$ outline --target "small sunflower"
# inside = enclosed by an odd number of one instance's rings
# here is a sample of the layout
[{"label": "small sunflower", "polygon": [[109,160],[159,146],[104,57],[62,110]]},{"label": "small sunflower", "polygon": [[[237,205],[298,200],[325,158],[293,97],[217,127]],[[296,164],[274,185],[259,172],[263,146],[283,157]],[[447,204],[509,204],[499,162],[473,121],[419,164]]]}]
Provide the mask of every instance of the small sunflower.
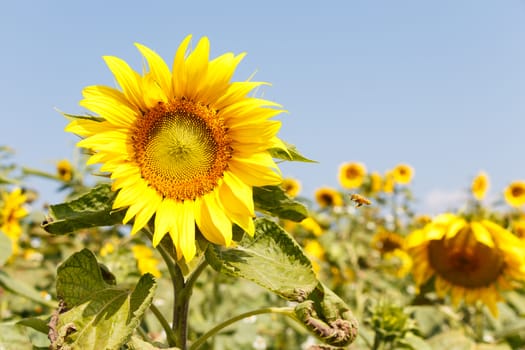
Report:
[{"label": "small sunflower", "polygon": [[365,178],[367,171],[365,165],[361,163],[357,162],[349,162],[341,165],[339,171],[339,182],[343,188],[350,189],[357,188],[361,186]]},{"label": "small sunflower", "polygon": [[391,232],[383,231],[377,233],[372,237],[371,244],[372,248],[377,250],[383,254],[391,252],[397,249],[403,249],[405,242],[405,238],[397,233]]},{"label": "small sunflower", "polygon": [[412,167],[410,165],[404,164],[399,164],[393,169],[392,173],[393,179],[395,183],[401,184],[405,185],[410,183],[414,175],[414,171]]},{"label": "small sunflower", "polygon": [[441,297],[450,294],[453,304],[457,305],[463,299],[468,304],[480,300],[488,306],[492,314],[497,316],[498,312],[496,302],[502,299],[498,290],[513,289],[515,280],[525,280],[525,258],[523,254],[524,244],[511,233],[500,226],[488,220],[476,221],[468,221],[461,217],[451,214],[442,214],[424,228],[416,231],[407,237],[407,250],[414,260],[413,274],[416,283],[420,286],[435,275],[435,290]]},{"label": "small sunflower", "polygon": [[71,164],[68,160],[64,159],[59,161],[56,165],[56,167],[58,178],[65,182],[70,182],[73,176],[73,168]]},{"label": "small sunflower", "polygon": [[328,187],[323,187],[315,190],[315,198],[317,202],[321,208],[330,207],[339,207],[343,205],[343,199],[340,193],[336,190],[332,188]]},{"label": "small sunflower", "polygon": [[301,183],[297,179],[289,178],[284,178],[282,181],[281,186],[287,195],[291,197],[292,198],[296,197],[300,192],[301,190]]},{"label": "small sunflower", "polygon": [[2,192],[2,205],[0,213],[0,230],[6,234],[12,240],[13,255],[18,253],[18,241],[22,233],[22,228],[19,221],[24,217],[28,215],[28,210],[23,206],[26,202],[26,197],[21,188],[16,188],[10,193]]},{"label": "small sunflower", "polygon": [[505,199],[508,204],[513,207],[520,207],[525,204],[525,181],[515,181],[505,188],[504,195]]},{"label": "small sunflower", "polygon": [[306,217],[308,218],[303,219],[300,224],[303,228],[312,233],[317,237],[322,235],[323,231],[322,227],[319,224],[316,220],[311,217]]},{"label": "small sunflower", "polygon": [[370,181],[370,192],[374,194],[375,193],[377,193],[381,191],[383,186],[383,178],[380,173],[379,173],[375,171],[369,175]]},{"label": "small sunflower", "polygon": [[319,274],[321,267],[320,263],[324,260],[325,256],[325,251],[321,244],[315,239],[305,240],[304,250],[311,259],[313,271]]},{"label": "small sunflower", "polygon": [[201,38],[192,52],[187,53],[191,35],[183,40],[175,55],[172,71],[160,56],[146,46],[135,44],[150,68],[141,75],[135,71],[124,61],[108,55],[104,59],[121,89],[104,86],[89,86],[84,89],[81,105],[99,116],[75,119],[65,129],[82,137],[77,146],[95,151],[87,163],[102,163],[101,171],[109,172],[113,181],[112,189],[119,192],[113,204],[114,209],[127,208],[124,224],[134,218],[132,235],[143,228],[154,217],[153,245],[157,246],[166,233],[171,237],[179,259],[191,260],[196,254],[196,226],[207,240],[216,244],[230,246],[232,239],[232,224],[236,224],[250,234],[254,234],[254,207],[252,189],[256,186],[279,185],[282,181],[278,168],[267,149],[274,148],[287,149],[277,135],[282,123],[270,119],[283,111],[277,103],[247,95],[254,89],[267,84],[253,81],[234,82],[230,81],[244,54],[227,53],[209,61],[210,46],[207,37]]},{"label": "small sunflower", "polygon": [[473,180],[471,186],[471,191],[474,197],[478,200],[482,200],[485,196],[487,192],[489,185],[489,180],[488,175],[484,172],[482,171],[478,173],[478,174]]},{"label": "small sunflower", "polygon": [[134,256],[137,262],[137,267],[141,275],[148,273],[150,273],[157,278],[161,277],[161,272],[157,269],[160,262],[154,255],[152,250],[148,246],[138,244],[140,245],[134,245],[131,249]]},{"label": "small sunflower", "polygon": [[411,256],[407,252],[402,249],[395,249],[383,255],[383,260],[387,263],[386,270],[393,275],[399,278],[403,278],[410,273],[413,266],[413,262]]},{"label": "small sunflower", "polygon": [[385,173],[383,183],[383,187],[382,189],[384,193],[390,194],[394,192],[395,186],[395,181],[394,174],[392,170],[389,170]]},{"label": "small sunflower", "polygon": [[512,231],[516,236],[522,240],[525,240],[525,220],[523,219],[513,222],[512,227]]}]

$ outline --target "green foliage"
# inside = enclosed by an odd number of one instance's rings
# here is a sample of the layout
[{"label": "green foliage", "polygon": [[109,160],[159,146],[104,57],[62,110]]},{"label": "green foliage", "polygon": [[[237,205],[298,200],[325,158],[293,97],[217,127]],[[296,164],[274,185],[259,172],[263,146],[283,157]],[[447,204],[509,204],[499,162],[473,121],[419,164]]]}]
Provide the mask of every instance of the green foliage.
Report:
[{"label": "green foliage", "polygon": [[121,223],[124,216],[124,211],[115,211],[111,208],[117,193],[111,190],[111,185],[107,184],[99,184],[89,192],[75,199],[65,203],[50,206],[49,210],[50,216],[42,226],[47,232],[55,234],[65,234],[73,232],[77,230],[88,228],[113,225]]},{"label": "green foliage", "polygon": [[12,242],[10,238],[5,234],[1,231],[0,232],[0,266],[4,265],[4,263],[8,260],[12,253]]},{"label": "green foliage", "polygon": [[283,141],[284,145],[285,145],[286,149],[278,148],[272,148],[268,150],[272,156],[274,158],[289,161],[298,161],[303,162],[316,163],[316,161],[308,159],[300,153],[294,145],[288,143]]},{"label": "green foliage", "polygon": [[313,291],[318,282],[312,269],[309,259],[305,256],[300,247],[286,232],[275,223],[267,219],[262,218],[255,221],[256,232],[253,238],[245,235],[240,242],[231,248],[214,245],[210,245],[206,253],[206,258],[208,262],[215,270],[232,276],[245,278],[256,283],[286,299],[296,300],[309,294]]},{"label": "green foliage", "polygon": [[275,216],[281,219],[285,219],[297,222],[301,221],[308,216],[308,210],[303,204],[288,197],[280,186],[266,186],[262,187],[253,187],[253,196],[256,210]]},{"label": "green foliage", "polygon": [[69,257],[58,269],[57,282],[57,294],[67,311],[59,309],[52,320],[51,333],[52,346],[58,350],[62,346],[66,349],[118,349],[129,340],[152,301],[156,283],[152,275],[146,274],[142,276],[136,286],[131,288],[108,283],[104,277],[95,257],[89,250],[85,249]]}]

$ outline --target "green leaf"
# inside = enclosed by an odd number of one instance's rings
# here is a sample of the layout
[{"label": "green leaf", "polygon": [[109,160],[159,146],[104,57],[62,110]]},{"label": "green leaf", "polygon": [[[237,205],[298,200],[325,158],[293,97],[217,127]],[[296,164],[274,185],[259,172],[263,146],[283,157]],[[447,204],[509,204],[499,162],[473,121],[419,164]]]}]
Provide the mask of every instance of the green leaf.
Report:
[{"label": "green leaf", "polygon": [[284,145],[286,146],[286,150],[281,148],[271,148],[267,151],[271,154],[273,158],[285,160],[290,161],[299,161],[304,162],[317,163],[316,161],[308,159],[301,154],[299,152],[295,146],[291,144],[287,143],[283,141]]},{"label": "green leaf", "polygon": [[118,349],[129,340],[152,301],[156,286],[156,282],[151,274],[143,275],[135,287],[130,289],[125,287],[106,283],[98,263],[93,253],[85,249],[69,257],[58,269],[57,282],[57,295],[63,300],[68,311],[58,314],[58,319],[52,327],[53,346],[57,348],[66,345],[76,348],[89,350],[106,349]]},{"label": "green leaf", "polygon": [[170,347],[168,348],[161,345],[156,346],[156,344],[151,344],[143,340],[136,336],[132,336],[130,341],[127,344],[130,350],[180,350],[180,348],[174,347]]},{"label": "green leaf", "polygon": [[255,221],[256,232],[253,238],[245,234],[243,238],[235,247],[229,248],[214,245],[210,245],[206,252],[206,259],[214,269],[229,275],[244,278],[254,282],[286,299],[293,300],[299,300],[310,293],[318,283],[310,262],[298,244],[280,227],[275,223],[267,219],[261,218]]},{"label": "green leaf", "polygon": [[4,265],[5,263],[10,257],[12,253],[12,242],[10,238],[4,233],[0,230],[0,266]]},{"label": "green leaf", "polygon": [[90,115],[78,115],[70,114],[59,111],[63,116],[69,119],[79,119],[90,120],[100,122],[104,121],[104,118]]},{"label": "green leaf", "polygon": [[89,192],[71,201],[64,203],[50,206],[50,218],[43,224],[43,228],[48,232],[54,234],[64,234],[73,232],[77,230],[95,227],[112,225],[122,223],[125,214],[123,210],[119,211],[115,211],[111,208],[117,192],[112,192],[110,184],[100,184]]},{"label": "green leaf", "polygon": [[43,298],[40,292],[35,289],[31,286],[25,283],[18,279],[13,278],[3,271],[0,271],[0,286],[12,293],[19,295],[34,301],[40,304],[54,308],[58,307],[57,306],[56,302],[47,300]]},{"label": "green leaf", "polygon": [[27,331],[24,327],[18,326],[11,323],[0,323],[0,349],[5,350],[32,350],[33,346],[28,336]]},{"label": "green leaf", "polygon": [[32,318],[28,318],[20,320],[15,324],[19,325],[29,327],[39,332],[47,335],[49,331],[48,320],[45,320],[41,318],[33,317]]},{"label": "green leaf", "polygon": [[301,203],[294,200],[287,196],[283,189],[279,186],[266,186],[262,187],[253,187],[253,196],[256,210],[276,216],[282,219],[293,220],[291,221],[300,222],[308,216],[308,212],[305,206]]}]

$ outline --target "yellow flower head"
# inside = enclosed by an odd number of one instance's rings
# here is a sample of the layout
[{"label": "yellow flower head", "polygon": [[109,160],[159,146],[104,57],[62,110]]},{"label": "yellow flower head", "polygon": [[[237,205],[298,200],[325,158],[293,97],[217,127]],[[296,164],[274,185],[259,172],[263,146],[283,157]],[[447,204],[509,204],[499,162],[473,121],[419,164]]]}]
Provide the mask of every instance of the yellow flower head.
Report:
[{"label": "yellow flower head", "polygon": [[485,196],[487,192],[489,185],[489,180],[488,175],[484,172],[482,171],[478,173],[478,174],[473,180],[471,186],[471,190],[474,197],[478,200],[482,200]]},{"label": "yellow flower head", "polygon": [[71,181],[71,180],[73,176],[73,168],[71,164],[68,160],[64,159],[64,160],[59,161],[56,166],[58,176],[62,181],[67,182]]},{"label": "yellow flower head", "polygon": [[394,250],[383,255],[383,259],[388,263],[387,270],[390,273],[399,278],[404,278],[411,270],[413,266],[413,262],[411,256],[405,251],[401,249],[394,249]]},{"label": "yellow flower head", "polygon": [[457,305],[462,299],[467,303],[472,303],[479,300],[486,304],[493,315],[497,316],[498,310],[496,304],[501,298],[498,290],[512,289],[514,280],[525,280],[525,257],[523,253],[525,246],[516,236],[493,222],[487,220],[475,221],[468,221],[461,217],[451,214],[442,214],[422,229],[414,232],[407,238],[407,250],[411,255],[414,261],[413,273],[415,281],[420,286],[435,275],[435,290],[441,297],[450,294],[453,304]]},{"label": "yellow flower head", "polygon": [[523,219],[516,221],[512,224],[512,231],[516,236],[522,240],[525,240],[525,220]]},{"label": "yellow flower head", "polygon": [[157,278],[161,277],[161,273],[157,267],[159,265],[160,261],[154,257],[153,251],[149,247],[145,245],[134,245],[131,250],[134,256],[137,261],[137,266],[141,274],[150,273]]},{"label": "yellow flower head", "polygon": [[308,218],[303,219],[300,224],[304,228],[308,231],[313,233],[316,237],[322,235],[323,231],[323,230],[317,221],[311,217],[306,217]]},{"label": "yellow flower head", "polygon": [[379,173],[375,171],[370,174],[370,192],[372,193],[376,193],[381,191],[383,186],[383,178],[380,173]]},{"label": "yellow flower head", "polygon": [[357,188],[361,186],[365,178],[367,171],[365,165],[361,163],[357,162],[348,162],[341,165],[339,171],[339,181],[342,187],[349,189]]},{"label": "yellow flower head", "polygon": [[395,181],[394,174],[393,170],[388,170],[385,174],[383,184],[383,192],[389,194],[394,192],[395,185]]},{"label": "yellow flower head", "polygon": [[317,202],[321,208],[330,207],[339,207],[343,205],[343,199],[340,193],[336,190],[332,188],[328,187],[323,187],[315,190],[315,198]]},{"label": "yellow flower head", "polygon": [[321,244],[315,239],[305,241],[304,251],[311,259],[313,271],[316,273],[320,272],[321,267],[320,263],[324,260],[325,251]]},{"label": "yellow flower head", "polygon": [[28,215],[27,209],[23,206],[26,201],[26,197],[21,188],[16,188],[10,193],[2,192],[2,199],[0,215],[0,231],[4,232],[12,241],[12,251],[13,255],[17,254],[19,250],[18,241],[22,233],[22,228],[19,221],[24,217]]},{"label": "yellow flower head", "polygon": [[135,234],[154,217],[153,245],[157,246],[165,235],[169,233],[179,259],[191,260],[196,255],[195,226],[212,243],[228,246],[232,243],[232,224],[236,224],[253,236],[255,230],[253,220],[255,215],[252,191],[254,186],[279,185],[282,181],[278,168],[267,149],[276,147],[284,149],[284,143],[276,136],[282,123],[270,119],[283,111],[278,104],[248,95],[252,90],[266,84],[252,81],[231,82],[232,75],[245,54],[226,53],[214,59],[209,59],[210,46],[207,37],[200,39],[192,52],[188,53],[191,35],[183,40],[176,53],[171,71],[162,58],[146,46],[135,44],[150,69],[141,74],[135,71],[123,60],[110,56],[103,57],[121,89],[104,86],[88,86],[83,91],[84,98],[80,104],[99,116],[87,118],[75,118],[65,129],[84,138],[77,146],[95,151],[87,164],[102,163],[101,171],[110,172],[114,191],[118,191],[113,208],[127,208],[124,224],[135,218],[131,233]]},{"label": "yellow flower head", "polygon": [[505,199],[508,204],[513,207],[521,207],[525,202],[525,181],[515,181],[505,188],[504,195]]},{"label": "yellow flower head", "polygon": [[300,193],[301,189],[301,184],[297,179],[289,178],[284,178],[282,182],[281,186],[287,195],[293,198],[297,196]]},{"label": "yellow flower head", "polygon": [[405,164],[399,164],[393,169],[392,173],[393,179],[395,183],[402,184],[409,184],[414,176],[414,172],[413,168],[409,165]]},{"label": "yellow flower head", "polygon": [[403,249],[405,242],[405,238],[399,234],[391,232],[383,231],[384,232],[379,232],[375,234],[372,238],[371,242],[371,246],[375,249],[379,251],[383,254],[391,252],[397,249]]}]

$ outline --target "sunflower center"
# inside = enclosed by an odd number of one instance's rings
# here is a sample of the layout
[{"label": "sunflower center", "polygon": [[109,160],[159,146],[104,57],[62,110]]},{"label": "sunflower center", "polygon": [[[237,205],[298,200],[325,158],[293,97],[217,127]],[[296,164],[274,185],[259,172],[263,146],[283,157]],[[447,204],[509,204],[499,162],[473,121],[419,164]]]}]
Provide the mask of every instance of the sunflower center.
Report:
[{"label": "sunflower center", "polygon": [[160,103],[142,116],[136,124],[132,144],[136,161],[141,170],[142,177],[164,197],[179,201],[192,200],[214,190],[228,165],[232,150],[226,128],[222,119],[218,117],[216,111],[201,104],[186,100],[177,100],[168,104]]},{"label": "sunflower center", "polygon": [[352,179],[360,177],[360,172],[357,168],[353,167],[348,167],[346,171],[346,176],[347,178]]},{"label": "sunflower center", "polygon": [[520,197],[524,195],[525,193],[525,188],[524,188],[521,186],[513,186],[511,190],[511,192],[513,197]]},{"label": "sunflower center", "polygon": [[447,240],[443,239],[430,241],[428,249],[429,255],[429,262],[439,276],[454,285],[472,289],[485,287],[494,283],[503,272],[504,266],[504,260],[500,253],[494,248],[489,247],[475,240],[470,228],[466,228],[452,238]]},{"label": "sunflower center", "polygon": [[332,195],[328,194],[322,194],[320,197],[320,201],[326,205],[327,206],[333,206],[334,204],[334,199]]}]

